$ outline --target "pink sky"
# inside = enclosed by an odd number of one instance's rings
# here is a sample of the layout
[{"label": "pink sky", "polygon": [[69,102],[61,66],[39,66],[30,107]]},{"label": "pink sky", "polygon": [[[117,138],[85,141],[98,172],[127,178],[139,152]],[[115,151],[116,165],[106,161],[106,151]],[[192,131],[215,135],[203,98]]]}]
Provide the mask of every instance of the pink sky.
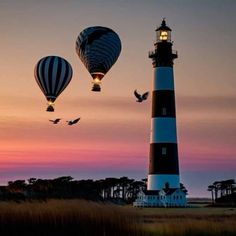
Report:
[{"label": "pink sky", "polygon": [[[155,37],[155,27],[160,24],[162,17],[166,17],[167,22],[173,31],[174,49],[178,49],[179,57],[175,63],[175,79],[179,152],[182,181],[188,188],[191,196],[207,196],[206,187],[214,180],[225,178],[236,178],[235,146],[236,134],[235,55],[236,51],[234,26],[236,5],[234,0],[224,4],[219,1],[181,1],[186,4],[179,4],[174,1],[137,1],[134,6],[131,1],[72,1],[57,1],[56,5],[51,1],[44,2],[24,0],[20,2],[12,0],[0,3],[1,56],[0,61],[0,183],[5,184],[9,180],[20,178],[26,179],[30,177],[53,178],[62,175],[71,175],[75,178],[102,178],[123,175],[139,179],[146,177],[148,160],[151,100],[141,104],[136,103],[132,93],[135,88],[141,91],[152,90],[153,70],[150,60],[147,55],[149,50],[152,50]],[[117,62],[104,79],[101,94],[91,92],[91,78],[75,52],[75,40],[80,31],[90,25],[101,25],[113,28],[120,36],[122,43],[122,52]],[[68,87],[57,100],[54,114],[45,112],[46,102],[34,79],[33,72],[35,64],[41,57],[52,54],[65,57],[71,64],[75,73]],[[81,116],[81,122],[76,126],[68,127],[64,121]],[[56,126],[49,124],[48,119],[63,117],[62,123]]]}]

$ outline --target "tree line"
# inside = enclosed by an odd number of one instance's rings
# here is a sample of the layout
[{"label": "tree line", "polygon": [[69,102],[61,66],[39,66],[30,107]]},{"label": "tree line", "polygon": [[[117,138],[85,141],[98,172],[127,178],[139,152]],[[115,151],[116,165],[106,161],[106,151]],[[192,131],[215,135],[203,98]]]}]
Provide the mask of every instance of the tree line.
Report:
[{"label": "tree line", "polygon": [[211,192],[212,204],[224,203],[228,203],[236,205],[236,184],[234,179],[227,179],[229,180],[216,181],[210,185],[209,185],[207,190]]},{"label": "tree line", "polygon": [[17,201],[28,200],[46,200],[51,198],[68,199],[79,198],[96,201],[112,201],[122,203],[127,203],[132,202],[137,198],[137,193],[141,190],[146,190],[146,185],[147,179],[143,179],[139,181],[134,180],[127,177],[113,178],[108,178],[97,180],[87,179],[89,180],[75,180],[70,176],[64,176],[53,179],[43,179],[31,178],[27,180],[21,180],[9,181],[7,186],[0,186],[0,200],[13,200]]}]

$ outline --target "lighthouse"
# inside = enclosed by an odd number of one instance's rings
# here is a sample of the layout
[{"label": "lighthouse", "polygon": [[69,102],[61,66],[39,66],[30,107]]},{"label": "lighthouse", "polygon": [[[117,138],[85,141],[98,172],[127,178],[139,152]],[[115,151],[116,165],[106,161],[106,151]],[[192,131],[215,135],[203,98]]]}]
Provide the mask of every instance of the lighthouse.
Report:
[{"label": "lighthouse", "polygon": [[180,187],[178,153],[177,133],[176,124],[175,92],[174,85],[174,74],[173,67],[175,58],[178,58],[177,51],[172,50],[171,29],[166,24],[165,18],[163,19],[161,25],[156,30],[156,39],[154,45],[155,49],[149,53],[149,58],[151,58],[154,71],[152,98],[151,129],[150,140],[149,163],[147,190],[139,192],[138,197],[134,203],[134,206],[166,206],[186,206],[186,191]]},{"label": "lighthouse", "polygon": [[149,53],[149,58],[151,58],[154,69],[154,77],[152,97],[152,106],[151,129],[150,144],[149,163],[148,186],[148,190],[160,190],[166,187],[173,188],[180,188],[179,179],[178,148],[177,145],[176,119],[175,98],[174,82],[173,61],[178,57],[177,52],[172,50],[171,29],[166,24],[165,19],[163,19],[161,26],[156,29],[156,41],[154,44],[155,50]]}]

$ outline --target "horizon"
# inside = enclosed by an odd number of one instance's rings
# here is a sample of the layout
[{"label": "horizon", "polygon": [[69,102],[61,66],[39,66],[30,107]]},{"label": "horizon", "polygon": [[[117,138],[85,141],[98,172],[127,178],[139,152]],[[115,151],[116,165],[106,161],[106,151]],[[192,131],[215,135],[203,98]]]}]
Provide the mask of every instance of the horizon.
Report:
[{"label": "horizon", "polygon": [[[139,0],[134,3],[130,0],[126,1],[90,0],[70,0],[65,3],[61,0],[55,1],[10,0],[0,2],[0,12],[1,16],[0,29],[1,33],[0,84],[0,184],[6,184],[10,180],[36,178],[54,178],[68,174],[76,179],[85,179],[89,177],[93,179],[122,176],[138,179],[146,178],[148,171],[149,144],[151,117],[151,98],[140,104],[135,102],[133,92],[136,88],[139,92],[152,91],[153,71],[152,62],[148,57],[148,51],[154,50],[155,28],[161,24],[162,18],[166,17],[166,23],[172,30],[173,49],[178,51],[179,58],[175,60],[174,70],[178,147],[179,151],[180,179],[189,192],[188,197],[211,197],[206,187],[216,180],[236,179],[235,145],[236,135],[236,90],[234,58],[236,50],[235,44],[236,34],[234,30],[236,2],[232,0],[201,1],[180,1],[149,0],[147,4]],[[122,51],[117,61],[104,78],[102,82],[102,91],[98,93],[91,92],[91,77],[75,52],[76,38],[83,29],[95,25],[107,26],[117,32],[122,42]],[[46,99],[38,87],[34,77],[34,68],[39,59],[48,55],[59,55],[69,61],[73,68],[73,76],[72,81],[56,101],[54,114],[46,112]],[[81,120],[76,126],[68,127],[65,121],[81,116]],[[51,125],[48,119],[64,118],[58,125]]]}]

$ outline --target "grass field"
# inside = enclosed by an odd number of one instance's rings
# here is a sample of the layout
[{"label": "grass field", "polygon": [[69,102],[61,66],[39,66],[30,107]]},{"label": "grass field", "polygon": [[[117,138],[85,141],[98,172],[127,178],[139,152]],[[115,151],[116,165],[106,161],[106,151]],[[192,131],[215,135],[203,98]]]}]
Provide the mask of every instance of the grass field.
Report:
[{"label": "grass field", "polygon": [[197,207],[193,208],[166,208],[168,209],[160,208],[136,209],[138,211],[137,214],[141,215],[143,224],[144,231],[148,233],[147,235],[173,235],[171,236],[180,235],[187,235],[192,236],[197,235],[201,236],[208,235],[236,235],[236,209],[230,208],[216,208]]},{"label": "grass field", "polygon": [[190,236],[219,235],[229,236],[230,235],[236,235],[236,209],[230,208],[202,208],[204,207],[180,209],[174,208],[165,209],[163,208],[150,208],[140,209],[129,206],[120,206],[108,204],[102,204],[80,200],[51,200],[47,202],[26,202],[22,203],[8,202],[0,202],[0,235],[9,236],[7,235],[32,236],[43,235],[47,236],[60,235],[77,235],[81,236],[86,235],[91,236],[95,235],[102,236],[125,235],[149,236],[156,235],[165,236],[186,235]]}]

